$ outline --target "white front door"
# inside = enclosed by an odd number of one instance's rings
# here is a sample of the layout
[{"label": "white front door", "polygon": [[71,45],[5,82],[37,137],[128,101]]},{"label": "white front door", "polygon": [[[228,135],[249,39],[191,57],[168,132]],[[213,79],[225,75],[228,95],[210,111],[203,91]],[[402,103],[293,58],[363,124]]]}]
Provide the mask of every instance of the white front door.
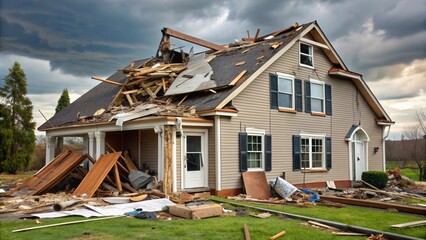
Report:
[{"label": "white front door", "polygon": [[365,160],[364,147],[364,143],[360,141],[356,141],[355,143],[354,141],[354,152],[355,172],[355,180],[358,181],[362,179],[362,172],[366,171],[365,170]]},{"label": "white front door", "polygon": [[183,156],[184,176],[184,188],[191,188],[206,187],[205,184],[206,175],[205,170],[206,159],[205,148],[205,133],[188,133],[184,135],[184,152]]}]

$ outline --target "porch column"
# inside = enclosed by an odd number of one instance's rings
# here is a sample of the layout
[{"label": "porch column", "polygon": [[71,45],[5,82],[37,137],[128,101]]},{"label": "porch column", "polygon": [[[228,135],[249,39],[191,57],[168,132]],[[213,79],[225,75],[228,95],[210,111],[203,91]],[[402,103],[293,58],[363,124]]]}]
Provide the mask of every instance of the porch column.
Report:
[{"label": "porch column", "polygon": [[56,138],[52,136],[46,135],[46,156],[45,163],[48,164],[55,156],[55,142]]},{"label": "porch column", "polygon": [[59,155],[63,150],[63,137],[57,137],[56,140],[55,155]]},{"label": "porch column", "polygon": [[[93,158],[96,160],[95,151],[95,143],[94,132],[89,132],[88,135],[88,154]],[[90,161],[88,161],[88,168],[90,169],[93,165],[94,164]]]},{"label": "porch column", "polygon": [[163,180],[164,186],[164,193],[167,195],[173,192],[173,177],[172,170],[173,172],[172,159],[172,147],[173,135],[172,137],[173,131],[172,126],[165,126],[164,129],[164,182]]},{"label": "porch column", "polygon": [[101,155],[105,153],[105,132],[103,132],[97,131],[96,133],[95,131],[96,145],[96,159],[98,159]]}]

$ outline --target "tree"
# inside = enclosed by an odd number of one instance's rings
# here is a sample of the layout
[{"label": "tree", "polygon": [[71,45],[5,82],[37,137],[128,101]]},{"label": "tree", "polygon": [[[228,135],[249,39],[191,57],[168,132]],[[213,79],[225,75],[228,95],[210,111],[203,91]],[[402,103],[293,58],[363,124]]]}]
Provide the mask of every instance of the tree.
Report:
[{"label": "tree", "polygon": [[27,96],[27,86],[25,73],[18,62],[15,62],[13,66],[9,70],[9,74],[3,78],[4,83],[0,90],[0,136],[1,153],[0,171],[6,171],[12,173],[16,173],[17,170],[27,169],[30,165],[35,144],[35,136],[34,132],[35,126],[32,115],[33,104]]},{"label": "tree", "polygon": [[66,107],[70,104],[70,99],[69,94],[67,88],[65,88],[62,93],[62,94],[59,99],[55,110],[55,113],[57,113]]},{"label": "tree", "polygon": [[404,152],[406,152],[410,159],[415,162],[419,170],[419,181],[426,181],[426,115],[424,109],[416,111],[416,123],[404,131],[404,135],[408,142],[404,148]]}]

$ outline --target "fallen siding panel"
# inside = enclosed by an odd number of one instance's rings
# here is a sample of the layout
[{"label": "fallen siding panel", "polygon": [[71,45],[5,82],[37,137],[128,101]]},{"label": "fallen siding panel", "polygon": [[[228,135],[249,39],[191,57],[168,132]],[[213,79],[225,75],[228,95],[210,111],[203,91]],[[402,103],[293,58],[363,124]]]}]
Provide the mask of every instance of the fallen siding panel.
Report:
[{"label": "fallen siding panel", "polygon": [[14,196],[27,195],[35,195],[42,194],[46,192],[60,182],[87,158],[87,155],[83,155],[72,151],[67,149],[60,154],[50,163],[40,171],[27,181],[17,187],[9,192],[8,195]]},{"label": "fallen siding panel", "polygon": [[98,159],[85,177],[74,192],[73,195],[78,195],[87,194],[87,198],[92,197],[95,192],[99,187],[102,183],[107,175],[120,157],[122,152],[114,152],[116,153],[104,154]]}]

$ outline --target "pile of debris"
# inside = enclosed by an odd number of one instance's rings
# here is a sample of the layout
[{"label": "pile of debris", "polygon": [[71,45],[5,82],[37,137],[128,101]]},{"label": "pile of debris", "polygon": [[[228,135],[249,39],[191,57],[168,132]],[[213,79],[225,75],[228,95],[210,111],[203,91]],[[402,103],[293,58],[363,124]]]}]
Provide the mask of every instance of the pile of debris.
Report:
[{"label": "pile of debris", "polygon": [[391,170],[387,170],[386,172],[388,176],[389,180],[387,185],[387,189],[392,190],[399,190],[408,189],[416,185],[414,181],[407,177],[401,174],[401,172],[399,168],[398,168]]}]

